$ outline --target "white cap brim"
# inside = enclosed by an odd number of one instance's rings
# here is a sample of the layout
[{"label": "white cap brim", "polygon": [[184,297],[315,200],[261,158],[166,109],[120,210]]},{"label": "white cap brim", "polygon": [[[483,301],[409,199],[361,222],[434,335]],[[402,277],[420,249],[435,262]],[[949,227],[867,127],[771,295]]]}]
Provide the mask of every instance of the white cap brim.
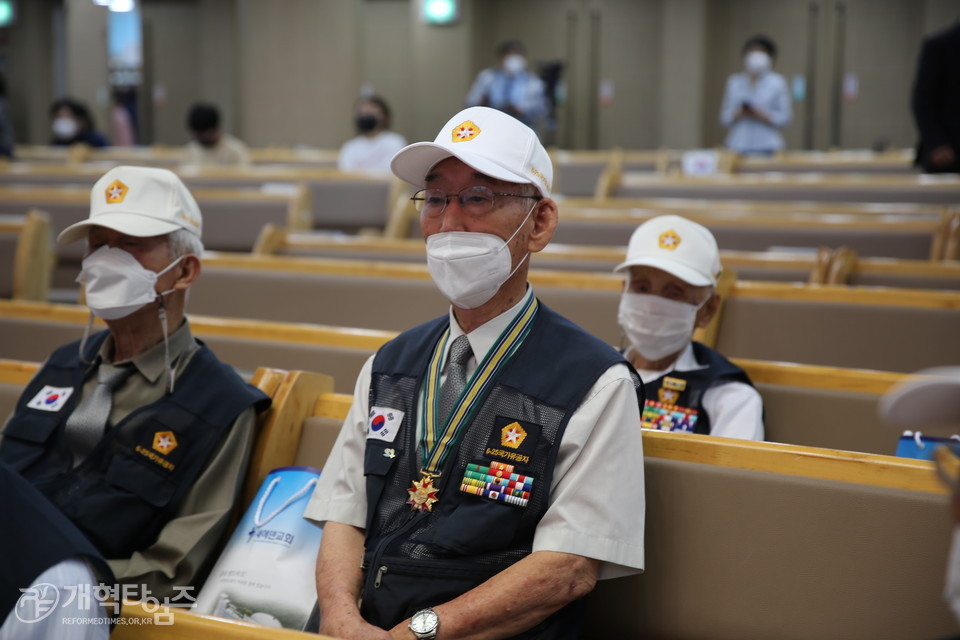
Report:
[{"label": "white cap brim", "polygon": [[81,221],[67,227],[58,236],[56,241],[60,244],[65,244],[86,238],[89,231],[89,227],[100,226],[108,228],[130,236],[139,237],[149,237],[169,234],[185,227],[169,222],[158,220],[152,217],[133,212],[125,212],[117,211],[98,215],[94,218]]},{"label": "white cap brim", "polygon": [[673,275],[687,283],[694,286],[716,286],[715,278],[708,277],[684,264],[663,257],[651,256],[645,256],[623,262],[614,269],[615,272],[620,272],[634,266],[647,266],[659,269]]},{"label": "white cap brim", "polygon": [[917,372],[920,377],[908,380],[896,386],[879,400],[878,411],[882,418],[895,427],[907,429],[920,429],[935,427],[951,427],[960,428],[960,367],[938,367]]},{"label": "white cap brim", "polygon": [[391,161],[391,169],[396,176],[409,183],[422,188],[429,171],[439,162],[449,157],[455,157],[477,171],[490,177],[512,183],[533,184],[545,195],[540,187],[528,177],[523,176],[508,170],[487,158],[464,150],[452,144],[448,146],[438,142],[419,142],[407,146],[396,153]]}]

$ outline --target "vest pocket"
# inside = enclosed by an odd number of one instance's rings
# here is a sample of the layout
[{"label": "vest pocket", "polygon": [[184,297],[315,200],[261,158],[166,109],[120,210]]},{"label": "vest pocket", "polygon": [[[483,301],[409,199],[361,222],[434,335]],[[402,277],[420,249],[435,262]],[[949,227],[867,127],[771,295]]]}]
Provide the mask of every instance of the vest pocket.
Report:
[{"label": "vest pocket", "polygon": [[136,496],[154,507],[164,507],[169,503],[176,489],[176,485],[157,473],[145,468],[145,466],[124,456],[117,456],[110,463],[106,472],[106,478],[109,483]]},{"label": "vest pocket", "polygon": [[3,439],[14,438],[36,444],[46,442],[59,424],[60,418],[59,414],[51,414],[41,415],[46,412],[31,411],[22,419],[15,419],[10,421],[3,433]]},{"label": "vest pocket", "polygon": [[453,555],[472,555],[489,551],[508,549],[518,533],[524,509],[476,497],[463,495],[458,497],[462,500],[451,512],[440,517],[435,525],[416,540],[429,546],[438,552]]}]

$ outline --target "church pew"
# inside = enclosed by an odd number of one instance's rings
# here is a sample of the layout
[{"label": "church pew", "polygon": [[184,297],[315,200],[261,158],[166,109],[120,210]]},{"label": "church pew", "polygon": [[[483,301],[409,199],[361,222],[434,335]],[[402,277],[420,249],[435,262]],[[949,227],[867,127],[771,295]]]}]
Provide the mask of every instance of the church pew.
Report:
[{"label": "church pew", "polygon": [[[868,215],[820,213],[767,213],[712,211],[692,211],[680,215],[707,226],[723,249],[740,251],[799,250],[824,246],[832,248],[846,245],[861,255],[917,260],[942,258],[943,237],[957,213],[934,216],[920,215]],[[622,245],[638,225],[651,218],[662,215],[664,211],[656,209],[579,209],[563,206],[562,220],[554,236],[554,241],[560,243],[614,246]]]},{"label": "church pew", "polygon": [[[308,195],[302,187],[295,186],[291,189],[278,193],[263,192],[253,189],[194,189],[193,194],[204,216],[203,238],[206,248],[235,251],[247,251],[252,248],[259,232],[266,223],[293,229],[308,228]],[[59,186],[55,188],[40,185],[24,186],[0,184],[0,209],[14,213],[39,208],[49,215],[52,233],[54,237],[71,224],[87,218],[89,214],[90,186]],[[72,289],[86,248],[83,242],[55,246],[57,262],[52,278],[54,288]]]},{"label": "church pew", "polygon": [[[857,369],[848,369],[734,358],[734,362],[745,369],[763,397],[767,440],[786,443],[855,451],[890,454],[895,450],[898,433],[885,427],[877,416],[876,405],[879,397],[895,383],[904,379],[905,374]],[[307,366],[322,369],[334,377],[336,392],[349,393],[364,361],[395,333],[364,331],[322,326],[191,316],[191,329],[227,363],[250,372],[261,362],[275,368],[293,370]],[[84,307],[0,301],[0,331],[7,339],[0,353],[0,358],[43,360],[56,347],[79,338],[88,319]]]},{"label": "church pew", "polygon": [[960,178],[948,175],[944,176],[861,174],[773,173],[697,176],[665,176],[636,172],[624,172],[618,175],[602,175],[595,196],[600,197],[623,197],[627,198],[672,197],[723,199],[791,200],[926,203],[954,204],[960,200]]},{"label": "church pew", "polygon": [[[951,527],[947,494],[928,462],[814,448],[644,431],[644,452],[647,480],[646,573],[600,583],[589,599],[583,638],[626,638],[649,637],[694,638],[938,637],[950,633],[955,623],[940,595]],[[351,401],[349,396],[319,396],[314,416],[305,420],[293,464],[323,465]]]},{"label": "church pew", "polygon": [[[960,313],[960,296],[957,292],[835,286],[816,286],[738,281],[728,298],[716,345],[727,356],[907,372],[960,360],[960,342],[952,340]],[[202,314],[298,322],[320,321],[333,325],[399,331],[447,312],[448,305],[433,285],[425,265],[397,263],[212,254],[204,261],[204,274],[192,288],[191,311]],[[621,335],[616,319],[623,279],[620,275],[532,269],[529,278],[540,300],[607,342],[618,345]]]},{"label": "church pew", "polygon": [[51,275],[54,259],[52,248],[53,240],[49,216],[44,212],[31,208],[23,215],[0,215],[0,266],[0,298],[5,298],[42,301],[47,299],[51,281]]},{"label": "church pew", "polygon": [[[263,165],[247,167],[171,167],[193,192],[204,189],[246,189],[259,190],[269,193],[287,193],[301,185],[306,189],[310,205],[310,227],[355,232],[365,228],[383,229],[387,221],[388,213],[400,191],[407,191],[399,180],[391,176],[340,172],[335,169],[328,169]],[[0,167],[0,184],[21,185],[35,184],[64,186],[75,185],[89,188],[108,169],[118,163],[106,162],[65,165],[17,163]]]},{"label": "church pew", "polygon": [[[790,282],[827,283],[929,289],[960,289],[960,263],[951,261],[909,260],[855,256],[842,281],[826,281],[828,266],[821,266],[821,252],[801,251],[734,251],[721,249],[721,262],[724,268],[735,270],[739,279]],[[422,240],[347,235],[305,231],[290,231],[271,225],[265,225],[252,252],[257,255],[268,255],[410,262],[425,262],[425,246]],[[593,246],[551,242],[544,250],[531,256],[531,263],[535,268],[563,270],[610,272],[625,259],[625,246]],[[827,261],[833,259],[833,252],[828,252]]]},{"label": "church pew", "polygon": [[[590,596],[584,637],[672,637],[679,638],[938,637],[952,632],[954,622],[940,596],[950,528],[948,500],[928,462],[697,436],[644,432],[647,490],[646,573],[600,583]],[[118,638],[190,639],[307,638],[298,632],[271,629],[133,602],[124,602],[123,615],[127,620],[114,631]],[[285,431],[275,452],[277,463],[322,466],[349,405],[350,396],[319,391],[296,435]]]},{"label": "church pew", "polygon": [[[391,332],[319,325],[255,321],[188,314],[192,333],[210,347],[222,359],[248,378],[260,366],[285,369],[312,368],[325,370],[336,380],[335,391],[352,392],[355,380],[363,363],[381,345],[396,334]],[[81,338],[89,316],[85,306],[15,302],[0,300],[0,358],[20,360],[43,360],[56,348]],[[101,330],[105,326],[98,320],[93,330]]]}]

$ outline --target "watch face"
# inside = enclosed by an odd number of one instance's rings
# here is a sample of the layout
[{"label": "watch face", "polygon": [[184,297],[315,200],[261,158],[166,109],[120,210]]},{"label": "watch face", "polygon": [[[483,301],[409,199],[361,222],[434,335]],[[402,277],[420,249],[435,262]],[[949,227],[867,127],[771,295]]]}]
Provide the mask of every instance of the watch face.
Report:
[{"label": "watch face", "polygon": [[410,627],[415,633],[427,633],[432,631],[437,627],[438,616],[432,611],[420,611],[411,618]]}]

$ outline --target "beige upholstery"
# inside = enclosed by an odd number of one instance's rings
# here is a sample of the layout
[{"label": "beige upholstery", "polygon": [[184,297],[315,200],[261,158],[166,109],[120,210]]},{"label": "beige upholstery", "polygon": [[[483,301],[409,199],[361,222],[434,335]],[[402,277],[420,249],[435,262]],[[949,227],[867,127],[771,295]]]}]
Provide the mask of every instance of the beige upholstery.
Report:
[{"label": "beige upholstery", "polygon": [[915,491],[891,489],[646,457],[646,572],[641,575],[601,582],[589,597],[585,638],[660,638],[720,640],[842,638],[846,640],[885,638],[935,638],[956,633],[956,624],[941,596],[951,528],[948,497]]},{"label": "beige upholstery", "polygon": [[299,444],[294,462],[298,466],[308,466],[322,470],[331,451],[344,421],[340,418],[320,417],[311,417],[304,420]]},{"label": "beige upholstery", "polygon": [[[336,392],[352,393],[356,378],[364,362],[373,353],[373,349],[343,347],[330,345],[300,344],[285,341],[257,340],[210,334],[199,331],[194,335],[206,343],[220,359],[237,369],[247,378],[259,366],[291,370],[322,370],[334,378]],[[4,337],[0,358],[33,361],[43,361],[58,347],[81,338],[84,326],[71,323],[4,317],[0,316],[0,331]]]},{"label": "beige upholstery", "polygon": [[765,441],[888,455],[894,455],[900,433],[881,421],[876,410],[880,395],[759,383],[755,385],[763,398],[765,433]]},{"label": "beige upholstery", "polygon": [[727,301],[716,348],[726,356],[847,367],[909,372],[928,367],[960,362],[960,340],[956,339],[960,318],[960,312],[948,309],[824,303],[733,296]]}]

